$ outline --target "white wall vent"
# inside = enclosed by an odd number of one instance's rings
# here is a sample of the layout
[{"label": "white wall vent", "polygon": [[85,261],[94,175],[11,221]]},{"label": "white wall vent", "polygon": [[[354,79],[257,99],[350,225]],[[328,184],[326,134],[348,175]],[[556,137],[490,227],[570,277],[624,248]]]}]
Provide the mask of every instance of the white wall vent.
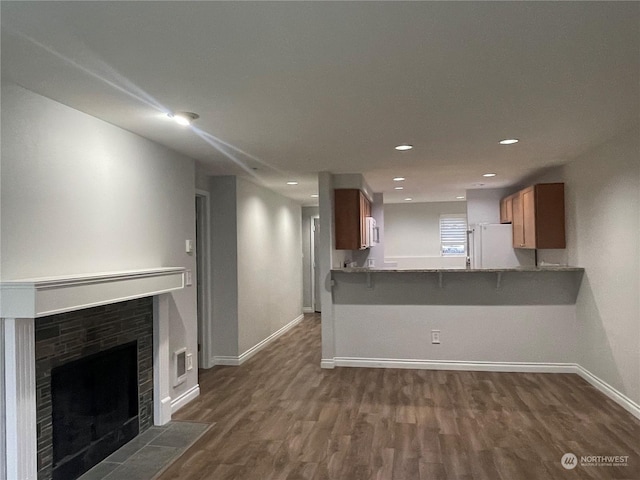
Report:
[{"label": "white wall vent", "polygon": [[187,369],[186,348],[182,348],[174,352],[175,378],[174,382],[174,386],[179,385],[185,381],[187,376]]}]

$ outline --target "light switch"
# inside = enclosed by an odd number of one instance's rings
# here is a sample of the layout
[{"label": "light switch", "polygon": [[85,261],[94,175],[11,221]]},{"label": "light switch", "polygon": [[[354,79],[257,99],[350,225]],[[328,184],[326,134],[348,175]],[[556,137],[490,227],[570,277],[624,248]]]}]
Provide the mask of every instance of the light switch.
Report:
[{"label": "light switch", "polygon": [[186,270],[185,273],[185,284],[186,286],[190,286],[193,284],[192,271],[190,270]]},{"label": "light switch", "polygon": [[190,352],[186,357],[187,362],[187,366],[186,368],[188,371],[193,369],[193,356]]},{"label": "light switch", "polygon": [[185,242],[185,249],[186,253],[191,254],[193,253],[193,241],[188,239]]}]

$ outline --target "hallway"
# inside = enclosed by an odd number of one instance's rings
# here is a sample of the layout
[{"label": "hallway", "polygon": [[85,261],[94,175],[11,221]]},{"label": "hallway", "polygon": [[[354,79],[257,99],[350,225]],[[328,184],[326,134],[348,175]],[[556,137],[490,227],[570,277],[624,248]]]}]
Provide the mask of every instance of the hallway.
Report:
[{"label": "hallway", "polygon": [[[218,367],[200,371],[201,396],[174,415],[174,419],[215,424],[158,479],[218,480],[335,479],[417,480],[458,479],[508,480],[581,478],[588,479],[640,479],[640,421],[575,375],[343,368],[323,371],[320,367],[320,315],[307,314],[303,321],[240,367]],[[559,460],[568,452],[580,456],[605,455],[628,456],[628,466],[578,466],[572,470],[564,469]]]}]

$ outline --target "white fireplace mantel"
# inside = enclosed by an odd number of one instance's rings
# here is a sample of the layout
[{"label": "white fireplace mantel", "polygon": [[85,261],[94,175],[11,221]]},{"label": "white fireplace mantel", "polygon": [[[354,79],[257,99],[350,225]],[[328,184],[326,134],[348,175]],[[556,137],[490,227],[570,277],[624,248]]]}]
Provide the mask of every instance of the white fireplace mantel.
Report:
[{"label": "white fireplace mantel", "polygon": [[162,268],[91,274],[17,280],[0,283],[0,318],[34,318],[144,297],[162,294],[183,288],[183,274],[186,269],[179,267]]},{"label": "white fireplace mantel", "polygon": [[4,364],[4,377],[0,383],[1,390],[0,402],[4,403],[5,416],[0,435],[0,479],[15,480],[36,480],[37,476],[36,386],[35,377],[35,318],[150,296],[154,297],[153,339],[154,365],[154,423],[159,426],[171,420],[169,356],[169,293],[184,288],[184,267],[165,267],[151,269],[17,280],[0,283],[0,307],[2,354],[1,360]]}]

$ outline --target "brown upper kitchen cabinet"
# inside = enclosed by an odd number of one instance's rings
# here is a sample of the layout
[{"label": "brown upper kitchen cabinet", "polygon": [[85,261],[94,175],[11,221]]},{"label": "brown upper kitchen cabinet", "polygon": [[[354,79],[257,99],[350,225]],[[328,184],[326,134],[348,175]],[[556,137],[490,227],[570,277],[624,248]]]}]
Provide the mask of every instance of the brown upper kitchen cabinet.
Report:
[{"label": "brown upper kitchen cabinet", "polygon": [[564,183],[548,183],[546,184],[538,184],[524,189],[511,196],[513,235],[513,248],[538,249],[566,249],[565,228]]},{"label": "brown upper kitchen cabinet", "polygon": [[509,195],[511,196],[506,197],[501,200],[500,207],[500,223],[512,223],[513,219],[512,215],[513,209],[513,201],[514,195]]},{"label": "brown upper kitchen cabinet", "polygon": [[367,248],[366,241],[366,229],[367,227],[366,218],[371,215],[371,206],[369,201],[359,189],[335,189],[334,194],[335,230],[335,248],[339,250],[361,250]]}]

